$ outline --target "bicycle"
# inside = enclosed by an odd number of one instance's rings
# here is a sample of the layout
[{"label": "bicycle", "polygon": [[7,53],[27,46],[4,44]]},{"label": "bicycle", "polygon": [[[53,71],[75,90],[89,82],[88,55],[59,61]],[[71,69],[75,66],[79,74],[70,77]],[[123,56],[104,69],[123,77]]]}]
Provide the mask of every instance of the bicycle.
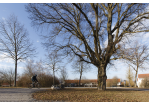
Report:
[{"label": "bicycle", "polygon": [[40,89],[41,86],[40,83],[37,82],[36,84],[35,82],[33,87],[33,83],[29,83],[28,86],[28,88],[36,88]]}]

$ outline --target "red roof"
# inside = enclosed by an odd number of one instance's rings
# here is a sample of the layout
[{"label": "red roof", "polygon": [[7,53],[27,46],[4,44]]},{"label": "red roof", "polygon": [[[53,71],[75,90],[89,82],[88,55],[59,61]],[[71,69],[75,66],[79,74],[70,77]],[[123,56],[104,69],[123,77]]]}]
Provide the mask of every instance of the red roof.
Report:
[{"label": "red roof", "polygon": [[97,82],[97,79],[90,79],[87,81],[92,82]]},{"label": "red roof", "polygon": [[[114,79],[107,79],[106,82],[109,82],[113,80]],[[120,79],[116,79],[118,80],[119,83],[120,81]]]},{"label": "red roof", "polygon": [[[86,83],[90,82],[95,83],[93,82],[97,82],[97,79],[90,79],[86,80],[81,80],[81,82],[86,82]],[[65,80],[65,83],[79,83],[79,80]]]},{"label": "red roof", "polygon": [[142,78],[149,77],[149,74],[138,74],[138,78]]},{"label": "red roof", "polygon": [[[97,83],[97,79],[89,79],[85,80],[81,80],[81,82],[86,83],[84,82],[88,83],[90,82],[93,83]],[[79,80],[65,80],[65,83],[79,83]],[[106,82],[109,81],[107,82],[114,80],[112,79],[107,79]],[[118,82],[120,82],[120,79],[118,79]]]},{"label": "red roof", "polygon": [[65,80],[65,83],[78,83],[78,80]]}]

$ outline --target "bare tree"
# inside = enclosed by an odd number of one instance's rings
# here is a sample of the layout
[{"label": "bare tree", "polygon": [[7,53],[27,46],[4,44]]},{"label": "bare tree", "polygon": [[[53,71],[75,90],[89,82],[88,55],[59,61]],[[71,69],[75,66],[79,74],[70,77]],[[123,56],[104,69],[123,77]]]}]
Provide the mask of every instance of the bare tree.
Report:
[{"label": "bare tree", "polygon": [[30,76],[33,76],[35,74],[40,74],[44,73],[46,69],[44,65],[44,62],[41,60],[35,62],[34,60],[28,60],[25,65],[24,74],[26,74]]},{"label": "bare tree", "polygon": [[119,77],[115,76],[111,79],[113,80],[111,81],[113,86],[117,86],[118,82],[118,78]]},{"label": "bare tree", "polygon": [[123,58],[125,59],[127,64],[131,66],[135,72],[135,88],[137,85],[137,80],[138,70],[140,69],[144,70],[142,69],[146,69],[145,64],[147,64],[149,59],[148,46],[146,45],[144,45],[140,43],[137,41],[133,42],[135,43],[131,43],[131,46],[129,48],[125,49],[123,49],[121,55],[122,53]]},{"label": "bare tree", "polygon": [[64,66],[60,68],[61,72],[60,70],[61,76],[61,82],[64,83],[64,81],[68,78],[68,74],[66,70],[65,66]]},{"label": "bare tree", "polygon": [[[106,90],[106,78],[107,80],[106,72],[106,68],[108,64],[109,64],[111,60],[117,60],[117,56],[114,54],[119,51],[120,46],[119,43],[125,38],[132,38],[129,36],[135,35],[135,33],[144,32],[148,32],[149,30],[148,24],[146,24],[148,17],[149,13],[148,9],[148,4],[136,3],[90,3],[92,4],[84,3],[74,3],[70,4],[64,3],[61,4],[57,3],[49,4],[30,4],[26,5],[26,9],[30,14],[30,18],[32,21],[32,25],[37,26],[38,28],[47,29],[49,28],[51,32],[50,34],[44,36],[45,40],[44,45],[51,50],[56,51],[60,51],[65,55],[75,56],[79,56],[80,60],[95,65],[98,69],[98,89]],[[48,27],[44,28],[43,27]]]},{"label": "bare tree", "polygon": [[24,70],[24,74],[28,76],[29,76],[30,79],[32,75],[33,76],[34,73],[35,75],[35,70],[36,66],[34,60],[28,60],[25,65]]},{"label": "bare tree", "polygon": [[133,73],[129,65],[129,68],[127,72],[126,77],[129,81],[129,86],[131,86],[131,82],[133,81],[133,76],[134,78]]},{"label": "bare tree", "polygon": [[108,79],[107,83],[106,81],[107,85],[106,83],[107,87],[117,87],[119,80],[118,82],[118,78],[119,77],[115,76],[111,79]]},{"label": "bare tree", "polygon": [[40,73],[44,73],[46,69],[45,64],[44,66],[44,61],[42,60],[38,60],[40,61],[37,61],[35,65],[37,67],[35,67],[37,74]]},{"label": "bare tree", "polygon": [[12,15],[9,15],[11,16],[7,19],[0,22],[0,33],[1,37],[0,38],[0,42],[1,46],[0,47],[0,51],[5,52],[3,53],[7,55],[6,56],[13,59],[15,63],[15,77],[14,86],[16,86],[17,70],[18,61],[24,60],[29,57],[33,56],[35,54],[34,51],[35,53],[35,48],[32,47],[32,43],[30,43],[29,38],[26,36],[28,36],[28,32],[27,31],[24,27],[24,26],[19,23],[16,16]]},{"label": "bare tree", "polygon": [[79,85],[80,87],[80,83],[82,75],[82,74],[88,72],[90,69],[90,65],[85,62],[82,62],[79,60],[75,61],[74,62],[72,65],[72,68],[75,70],[72,72],[79,74],[80,76],[79,81]]},{"label": "bare tree", "polygon": [[10,69],[6,70],[4,70],[4,69],[0,71],[1,79],[6,82],[9,83],[10,87],[13,81],[14,83],[14,79],[15,73],[11,67]]},{"label": "bare tree", "polygon": [[56,72],[61,69],[60,68],[59,64],[61,61],[61,60],[57,53],[49,53],[47,56],[47,60],[45,62],[47,66],[47,69],[52,71],[53,73],[53,85],[55,85],[55,72]]}]

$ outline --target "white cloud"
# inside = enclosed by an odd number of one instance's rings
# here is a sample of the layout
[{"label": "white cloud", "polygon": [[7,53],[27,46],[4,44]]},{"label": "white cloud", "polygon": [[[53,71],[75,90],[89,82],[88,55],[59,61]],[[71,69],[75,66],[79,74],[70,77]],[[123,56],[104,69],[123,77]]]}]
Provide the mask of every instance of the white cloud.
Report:
[{"label": "white cloud", "polygon": [[18,66],[18,69],[24,70],[25,68],[26,67]]},{"label": "white cloud", "polygon": [[37,40],[36,42],[38,43],[40,41]]},{"label": "white cloud", "polygon": [[1,57],[0,62],[8,63],[12,63],[10,64],[14,63],[14,60],[11,58],[9,58],[7,57],[8,53],[2,53],[4,54],[0,54],[0,59]]},{"label": "white cloud", "polygon": [[148,41],[149,37],[149,33],[145,33],[147,34],[143,34],[142,37],[145,42],[145,40]]},{"label": "white cloud", "polygon": [[3,20],[5,21],[6,20],[3,16],[2,19]]},{"label": "white cloud", "polygon": [[13,68],[15,67],[7,64],[0,64],[0,69],[4,69]]},{"label": "white cloud", "polygon": [[4,61],[7,63],[14,63],[14,61],[10,58],[6,58]]}]

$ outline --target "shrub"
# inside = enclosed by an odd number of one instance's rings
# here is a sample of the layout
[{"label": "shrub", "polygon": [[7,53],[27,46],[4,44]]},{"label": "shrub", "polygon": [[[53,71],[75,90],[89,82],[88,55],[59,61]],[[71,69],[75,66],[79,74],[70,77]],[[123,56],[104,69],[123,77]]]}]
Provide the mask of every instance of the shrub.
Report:
[{"label": "shrub", "polygon": [[[53,76],[52,75],[48,75],[44,73],[39,73],[41,74],[38,74],[37,78],[42,87],[49,87],[53,85]],[[22,87],[27,87],[28,85],[28,83],[32,83],[31,78],[32,76],[25,74],[21,76],[20,76],[17,82],[17,86]],[[58,85],[59,83],[59,81],[57,77],[55,77],[55,84]]]},{"label": "shrub", "polygon": [[141,87],[146,87],[144,88],[149,87],[149,78],[145,77],[147,78],[145,78],[142,80]]}]

